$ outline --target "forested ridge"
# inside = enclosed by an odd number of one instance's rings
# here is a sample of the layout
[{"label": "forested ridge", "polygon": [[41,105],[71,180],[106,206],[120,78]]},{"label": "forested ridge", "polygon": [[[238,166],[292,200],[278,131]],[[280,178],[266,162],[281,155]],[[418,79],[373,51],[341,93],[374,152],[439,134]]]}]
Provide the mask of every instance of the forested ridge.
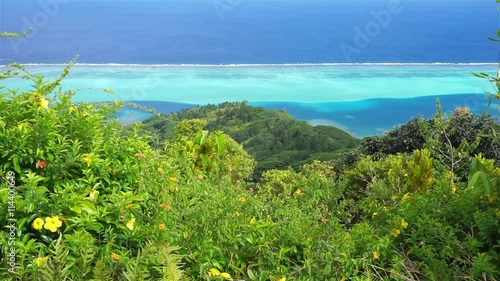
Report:
[{"label": "forested ridge", "polygon": [[210,131],[223,131],[239,143],[254,157],[257,162],[254,174],[256,180],[266,170],[276,168],[283,168],[292,167],[297,169],[306,163],[310,163],[314,160],[331,160],[337,157],[341,153],[351,150],[359,144],[359,140],[353,137],[344,131],[331,126],[313,126],[305,121],[296,120],[285,111],[275,110],[270,110],[260,107],[253,107],[246,102],[226,103],[216,105],[207,105],[189,109],[169,115],[156,116],[144,121],[144,129],[149,131],[155,135],[155,141],[161,145],[170,137],[174,136],[174,127],[180,120],[201,119],[206,123],[203,128]]}]

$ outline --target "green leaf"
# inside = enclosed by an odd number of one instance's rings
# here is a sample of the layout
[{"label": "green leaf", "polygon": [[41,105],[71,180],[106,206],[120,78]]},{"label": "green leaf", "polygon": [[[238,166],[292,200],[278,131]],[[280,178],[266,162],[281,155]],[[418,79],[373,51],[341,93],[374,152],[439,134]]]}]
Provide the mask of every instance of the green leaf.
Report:
[{"label": "green leaf", "polygon": [[21,173],[21,168],[19,164],[19,159],[16,155],[13,159],[13,163],[14,167],[13,168],[17,173]]},{"label": "green leaf", "polygon": [[484,196],[489,197],[491,194],[491,186],[489,181],[485,173],[481,173],[480,176],[481,181],[484,186]]},{"label": "green leaf", "polygon": [[247,274],[250,280],[255,280],[257,279],[253,272],[249,267],[247,270]]},{"label": "green leaf", "polygon": [[81,213],[81,208],[78,206],[74,206],[69,209],[79,214]]},{"label": "green leaf", "polygon": [[227,145],[227,141],[226,136],[222,133],[220,133],[216,135],[216,138],[217,152],[219,155],[223,153],[226,149]]},{"label": "green leaf", "polygon": [[82,209],[89,213],[90,214],[95,214],[97,211],[93,203],[89,201],[82,201],[80,205],[81,209]]},{"label": "green leaf", "polygon": [[469,181],[468,186],[468,188],[471,188],[475,186],[478,180],[481,173],[484,173],[480,171],[477,172],[476,171]]},{"label": "green leaf", "polygon": [[471,169],[472,171],[476,171],[477,166],[478,162],[477,158],[473,158],[471,162]]}]

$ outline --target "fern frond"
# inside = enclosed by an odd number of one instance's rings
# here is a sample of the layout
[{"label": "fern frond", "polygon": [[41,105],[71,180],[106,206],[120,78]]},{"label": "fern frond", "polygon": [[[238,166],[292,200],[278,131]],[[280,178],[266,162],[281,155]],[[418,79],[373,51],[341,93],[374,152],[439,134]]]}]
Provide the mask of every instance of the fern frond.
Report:
[{"label": "fern frond", "polygon": [[178,255],[173,253],[181,248],[174,246],[169,246],[162,242],[147,241],[144,250],[144,254],[149,256],[154,259],[156,266],[152,268],[162,275],[162,280],[169,281],[175,281],[186,280],[184,274],[184,273],[181,269],[182,266],[181,261],[182,257]]},{"label": "fern frond", "polygon": [[135,281],[144,280],[149,277],[148,270],[147,272],[147,267],[142,264],[143,260],[143,258],[140,252],[141,251],[139,251],[136,259],[126,265],[126,269],[123,273],[123,276],[125,280],[130,281]]},{"label": "fern frond", "polygon": [[74,261],[68,260],[68,256],[70,251],[66,248],[62,242],[62,236],[61,234],[55,245],[53,250],[50,250],[51,255],[45,265],[40,271],[39,280],[46,280],[61,281],[70,280],[69,271],[74,265]]},{"label": "fern frond", "polygon": [[94,268],[92,272],[93,276],[93,277],[92,281],[112,281],[111,272],[107,270],[103,258],[99,258],[101,259],[97,260]]}]

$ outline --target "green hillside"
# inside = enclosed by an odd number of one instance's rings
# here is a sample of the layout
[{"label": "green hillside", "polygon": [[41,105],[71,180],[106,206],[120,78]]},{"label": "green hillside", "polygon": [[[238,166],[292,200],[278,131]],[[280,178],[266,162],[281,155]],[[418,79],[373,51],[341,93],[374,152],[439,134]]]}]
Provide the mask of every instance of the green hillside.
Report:
[{"label": "green hillside", "polygon": [[277,110],[270,110],[260,107],[249,106],[247,102],[235,103],[226,102],[218,105],[208,105],[187,110],[166,116],[162,115],[153,117],[144,122],[144,128],[157,136],[156,143],[163,144],[165,140],[171,138],[174,134],[173,128],[179,121],[189,119],[203,119],[207,121],[204,128],[210,131],[223,131],[243,146],[257,161],[257,165],[254,175],[258,178],[264,170],[291,167],[297,169],[304,164],[317,160],[330,160],[338,156],[338,154],[354,148],[358,145],[359,141],[344,131],[330,126],[313,126],[305,121],[295,120],[288,112]]}]

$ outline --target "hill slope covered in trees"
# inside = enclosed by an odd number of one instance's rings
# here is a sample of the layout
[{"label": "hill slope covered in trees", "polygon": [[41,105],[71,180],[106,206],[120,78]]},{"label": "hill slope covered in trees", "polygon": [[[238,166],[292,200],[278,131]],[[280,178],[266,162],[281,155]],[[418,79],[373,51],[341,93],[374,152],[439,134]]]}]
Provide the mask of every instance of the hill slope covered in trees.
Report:
[{"label": "hill slope covered in trees", "polygon": [[240,103],[224,103],[217,105],[208,105],[191,109],[165,116],[156,116],[144,121],[144,128],[157,136],[156,141],[161,144],[167,139],[174,135],[174,127],[179,121],[189,119],[202,119],[206,121],[204,128],[210,131],[223,131],[243,146],[258,162],[254,173],[257,177],[266,170],[276,168],[286,168],[290,166],[297,169],[304,164],[317,160],[330,160],[337,157],[339,153],[347,151],[356,147],[359,141],[341,129],[329,126],[313,126],[305,121],[296,120],[285,111],[273,110],[250,106],[245,102]]}]

